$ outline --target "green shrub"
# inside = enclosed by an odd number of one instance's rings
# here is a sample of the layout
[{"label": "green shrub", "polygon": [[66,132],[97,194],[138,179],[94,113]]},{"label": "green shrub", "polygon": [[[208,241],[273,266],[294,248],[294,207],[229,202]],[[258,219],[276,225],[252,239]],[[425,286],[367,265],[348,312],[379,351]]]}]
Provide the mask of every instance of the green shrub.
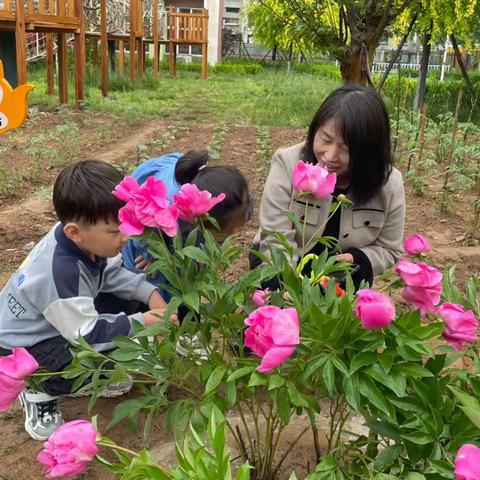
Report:
[{"label": "green shrub", "polygon": [[239,63],[220,63],[211,68],[215,73],[221,73],[238,74],[242,75],[247,74],[256,74],[263,70],[262,66],[258,63],[247,63],[243,64]]},{"label": "green shrub", "polygon": [[298,73],[303,73],[321,76],[329,79],[336,80],[340,80],[341,78],[340,67],[332,63],[302,63],[293,65],[293,70]]}]

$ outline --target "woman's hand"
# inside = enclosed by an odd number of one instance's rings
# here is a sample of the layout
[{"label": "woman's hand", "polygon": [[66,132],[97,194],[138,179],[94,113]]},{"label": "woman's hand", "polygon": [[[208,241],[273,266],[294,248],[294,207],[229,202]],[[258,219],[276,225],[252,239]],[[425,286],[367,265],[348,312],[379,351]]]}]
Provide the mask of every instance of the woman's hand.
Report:
[{"label": "woman's hand", "polygon": [[337,261],[341,261],[349,263],[353,263],[354,261],[353,255],[349,253],[343,253],[345,254],[340,254],[336,255],[336,257]]}]

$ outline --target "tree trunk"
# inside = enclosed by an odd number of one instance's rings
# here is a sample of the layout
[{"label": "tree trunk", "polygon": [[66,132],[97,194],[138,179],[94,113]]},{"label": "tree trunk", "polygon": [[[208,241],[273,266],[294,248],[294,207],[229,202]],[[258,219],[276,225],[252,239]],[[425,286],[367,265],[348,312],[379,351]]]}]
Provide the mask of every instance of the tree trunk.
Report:
[{"label": "tree trunk", "polygon": [[277,47],[278,49],[277,45],[274,45],[273,49],[272,50],[272,61],[275,62],[277,58]]},{"label": "tree trunk", "polygon": [[414,101],[414,111],[417,112],[421,109],[425,99],[426,83],[428,71],[429,59],[431,51],[431,46],[430,42],[431,38],[431,30],[432,24],[430,24],[430,28],[428,32],[424,35],[423,42],[423,49],[421,61],[420,68],[419,76],[417,84],[417,88]]},{"label": "tree trunk", "polygon": [[339,59],[342,78],[343,83],[348,84],[352,83],[367,86],[372,85],[371,80],[370,73],[376,48],[378,47],[379,39],[356,39],[352,37],[351,43],[346,48],[345,52]]}]

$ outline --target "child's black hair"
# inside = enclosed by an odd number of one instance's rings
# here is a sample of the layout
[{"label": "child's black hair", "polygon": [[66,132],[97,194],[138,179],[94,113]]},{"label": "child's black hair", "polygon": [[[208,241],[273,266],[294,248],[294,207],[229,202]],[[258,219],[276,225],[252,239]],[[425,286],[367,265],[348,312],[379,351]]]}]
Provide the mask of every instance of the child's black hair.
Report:
[{"label": "child's black hair", "polygon": [[233,225],[243,223],[246,219],[249,208],[250,198],[248,184],[244,176],[236,167],[223,165],[206,166],[209,158],[209,153],[205,150],[193,150],[186,153],[177,163],[175,167],[175,179],[177,183],[181,185],[187,183],[195,184],[201,190],[208,190],[214,197],[225,192],[226,198],[212,209],[209,213],[219,224],[221,229],[227,229]]},{"label": "child's black hair", "polygon": [[349,160],[348,175],[352,197],[355,202],[365,202],[375,196],[389,178],[392,167],[390,131],[389,116],[383,101],[379,95],[371,88],[367,88],[355,85],[346,85],[335,90],[326,98],[316,113],[310,125],[305,146],[303,152],[303,160],[312,163],[317,163],[313,148],[316,131],[329,120],[334,120],[339,133],[349,150]]},{"label": "child's black hair", "polygon": [[94,160],[86,160],[74,163],[64,168],[55,181],[53,192],[53,201],[55,210],[60,221],[64,224],[70,221],[80,221],[92,225],[102,220],[108,223],[113,222],[118,222],[118,210],[125,204],[111,193],[123,178],[123,174],[110,164],[102,161]]}]

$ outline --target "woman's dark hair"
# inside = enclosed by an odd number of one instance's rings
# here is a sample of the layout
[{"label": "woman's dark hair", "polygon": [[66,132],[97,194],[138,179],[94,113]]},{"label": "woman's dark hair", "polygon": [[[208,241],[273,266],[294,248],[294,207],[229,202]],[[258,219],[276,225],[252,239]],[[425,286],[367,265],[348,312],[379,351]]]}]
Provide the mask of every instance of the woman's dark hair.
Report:
[{"label": "woman's dark hair", "polygon": [[232,225],[245,221],[249,204],[249,195],[248,184],[244,176],[236,167],[223,165],[206,166],[209,158],[209,153],[205,150],[193,150],[188,152],[180,158],[175,167],[175,179],[177,183],[181,185],[187,183],[195,184],[201,190],[208,190],[214,197],[225,192],[226,198],[212,209],[209,213],[212,217],[216,219],[222,230],[229,228]]},{"label": "woman's dark hair", "polygon": [[338,133],[342,138],[349,150],[349,161],[348,174],[350,182],[350,191],[354,202],[364,202],[372,198],[382,187],[389,178],[392,168],[389,116],[383,101],[379,95],[372,89],[354,85],[346,85],[332,92],[323,102],[313,118],[310,124],[302,159],[307,162],[317,163],[313,149],[315,134],[320,127],[330,120],[334,120]]},{"label": "woman's dark hair", "polygon": [[123,174],[110,164],[102,161],[92,160],[86,160],[74,163],[63,169],[55,181],[53,192],[53,204],[59,220],[63,223],[71,221],[82,221],[91,226],[101,220],[108,222],[118,222],[118,211],[125,204],[111,193],[123,178]]}]

